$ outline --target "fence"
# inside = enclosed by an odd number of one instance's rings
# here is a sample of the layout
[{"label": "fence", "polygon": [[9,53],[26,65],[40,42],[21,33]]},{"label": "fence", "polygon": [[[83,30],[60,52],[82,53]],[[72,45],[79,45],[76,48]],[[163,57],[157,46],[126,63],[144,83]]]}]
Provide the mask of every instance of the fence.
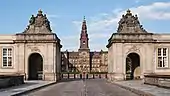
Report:
[{"label": "fence", "polygon": [[84,79],[82,78],[91,79],[95,79],[99,78],[97,79],[101,78],[101,79],[103,78],[107,78],[107,73],[103,74],[104,73],[99,74],[101,73],[93,74],[89,74],[91,73],[86,74],[82,74],[68,73],[61,73],[61,78],[70,79]]}]

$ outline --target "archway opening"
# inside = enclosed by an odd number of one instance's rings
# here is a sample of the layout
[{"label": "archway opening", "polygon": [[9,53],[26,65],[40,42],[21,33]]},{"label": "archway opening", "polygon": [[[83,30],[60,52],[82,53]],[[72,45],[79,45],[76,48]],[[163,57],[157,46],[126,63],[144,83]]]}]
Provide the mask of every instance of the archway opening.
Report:
[{"label": "archway opening", "polygon": [[126,60],[126,80],[128,80],[139,79],[140,77],[140,56],[136,53],[131,53],[127,55]]},{"label": "archway opening", "polygon": [[30,55],[28,61],[28,80],[42,80],[43,68],[43,60],[42,56],[38,53],[34,53]]}]

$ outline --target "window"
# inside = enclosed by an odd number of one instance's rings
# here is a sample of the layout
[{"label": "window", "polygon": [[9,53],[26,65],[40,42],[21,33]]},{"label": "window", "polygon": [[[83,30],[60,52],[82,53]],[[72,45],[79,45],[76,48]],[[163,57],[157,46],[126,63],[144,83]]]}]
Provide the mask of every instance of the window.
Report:
[{"label": "window", "polygon": [[3,61],[2,59],[3,63],[2,61],[3,65],[1,66],[6,67],[11,67],[12,65],[12,48],[3,48],[3,55],[2,53],[3,57],[2,55],[3,59],[2,57]]},{"label": "window", "polygon": [[167,68],[168,66],[168,49],[166,48],[158,48],[157,52],[158,58],[157,56],[158,63],[158,67],[161,68]]},{"label": "window", "polygon": [[100,60],[98,60],[98,63],[100,63]]}]

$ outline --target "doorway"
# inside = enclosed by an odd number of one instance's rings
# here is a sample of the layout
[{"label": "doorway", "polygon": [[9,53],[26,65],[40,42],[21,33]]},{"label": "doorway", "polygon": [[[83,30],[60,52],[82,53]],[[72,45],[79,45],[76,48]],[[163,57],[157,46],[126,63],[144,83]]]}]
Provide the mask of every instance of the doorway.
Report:
[{"label": "doorway", "polygon": [[42,56],[38,53],[34,53],[30,55],[28,61],[28,80],[42,80],[43,68],[43,60]]},{"label": "doorway", "polygon": [[140,78],[140,56],[136,53],[131,53],[127,55],[126,60],[126,80],[132,80],[138,78]]}]

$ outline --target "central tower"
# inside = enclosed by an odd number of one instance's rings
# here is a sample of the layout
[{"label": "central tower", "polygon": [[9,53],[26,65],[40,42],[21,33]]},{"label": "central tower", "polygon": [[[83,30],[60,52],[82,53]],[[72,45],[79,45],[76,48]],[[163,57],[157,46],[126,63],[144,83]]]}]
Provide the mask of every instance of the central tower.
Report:
[{"label": "central tower", "polygon": [[78,49],[79,55],[79,65],[80,63],[79,67],[80,65],[79,70],[81,72],[89,72],[90,70],[90,51],[88,43],[89,37],[88,39],[87,29],[85,17],[84,18],[84,19],[82,23],[82,27],[80,37],[80,48]]},{"label": "central tower", "polygon": [[84,50],[89,51],[89,49],[88,40],[89,40],[87,32],[87,27],[85,17],[84,18],[84,19],[82,23],[82,27],[80,37],[80,46],[79,51],[80,51]]}]

